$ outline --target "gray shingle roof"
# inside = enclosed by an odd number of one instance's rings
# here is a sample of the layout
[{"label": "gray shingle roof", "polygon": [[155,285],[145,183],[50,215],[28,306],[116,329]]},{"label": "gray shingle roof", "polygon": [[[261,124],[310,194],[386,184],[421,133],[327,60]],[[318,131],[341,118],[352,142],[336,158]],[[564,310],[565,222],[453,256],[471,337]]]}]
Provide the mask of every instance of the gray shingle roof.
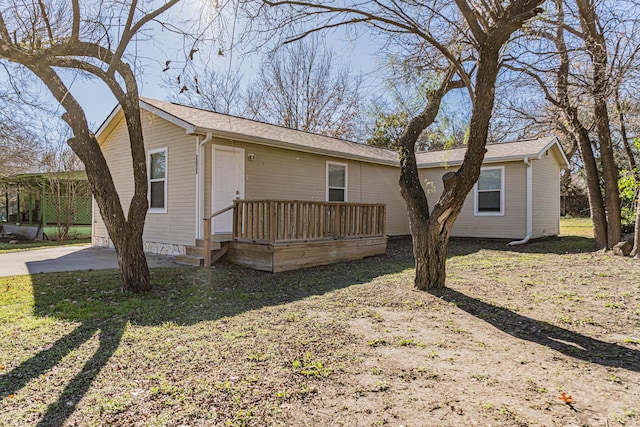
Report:
[{"label": "gray shingle roof", "polygon": [[195,133],[211,132],[215,135],[234,139],[271,145],[302,151],[318,152],[338,157],[345,157],[391,164],[398,164],[398,154],[394,151],[310,133],[300,131],[237,117],[212,112],[196,108],[145,98],[141,98],[143,102],[163,111],[193,126]]},{"label": "gray shingle roof", "polygon": [[[188,133],[199,134],[212,133],[214,136],[307,152],[317,153],[342,158],[393,165],[399,165],[398,153],[392,150],[378,148],[367,145],[291,129],[187,106],[141,97],[142,107],[153,113],[160,114],[185,129]],[[554,137],[539,138],[539,139],[487,145],[485,162],[509,161],[520,160],[526,157],[538,157],[556,143]],[[417,153],[418,167],[434,167],[444,165],[459,165],[463,159],[465,147],[446,150]]]},{"label": "gray shingle roof", "polygon": [[[491,162],[521,160],[527,157],[536,157],[540,156],[551,147],[556,139],[555,137],[546,137],[537,139],[486,145],[485,162]],[[417,153],[416,158],[420,167],[437,166],[445,164],[452,165],[458,165],[462,163],[466,149],[465,147],[452,149]]]}]

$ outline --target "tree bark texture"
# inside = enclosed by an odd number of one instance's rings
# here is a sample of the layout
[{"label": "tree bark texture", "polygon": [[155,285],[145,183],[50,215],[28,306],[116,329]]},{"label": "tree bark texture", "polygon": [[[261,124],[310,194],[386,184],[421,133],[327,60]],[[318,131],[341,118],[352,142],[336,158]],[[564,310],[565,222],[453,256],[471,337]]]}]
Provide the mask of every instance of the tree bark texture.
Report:
[{"label": "tree bark texture", "polygon": [[[430,217],[428,201],[419,176],[415,153],[415,144],[422,131],[434,122],[437,116],[443,98],[452,88],[460,86],[453,83],[454,68],[452,66],[448,71],[439,88],[428,95],[427,105],[422,113],[411,120],[402,134],[398,142],[401,166],[399,183],[402,196],[407,204],[409,226],[412,237],[416,273],[414,284],[419,289],[425,290],[444,287],[446,254],[449,240],[442,242],[427,237],[434,234],[430,231],[429,221]],[[432,252],[436,250],[444,254],[439,265],[437,259],[432,256]]]},{"label": "tree bark texture", "polygon": [[90,132],[84,112],[52,67],[36,61],[26,65],[30,70],[42,80],[66,111],[63,117],[73,131],[73,136],[67,143],[85,165],[89,185],[98,206],[117,255],[121,274],[123,291],[138,292],[151,290],[150,276],[143,249],[142,236],[148,203],[147,200],[146,157],[142,135],[142,128],[137,91],[116,97],[123,107],[130,137],[134,174],[134,192],[129,209],[128,218],[125,217],[120,200],[107,163],[94,134]]},{"label": "tree bark texture", "polygon": [[608,98],[608,86],[607,67],[608,59],[605,38],[598,29],[598,19],[593,0],[575,0],[577,4],[586,47],[591,59],[593,76],[592,89],[594,108],[594,117],[596,122],[605,195],[605,204],[607,219],[607,248],[611,248],[621,240],[621,222],[620,201],[618,185],[618,170],[614,159],[607,102]]},{"label": "tree bark texture", "polygon": [[600,184],[600,176],[588,131],[579,120],[576,109],[569,107],[564,112],[570,125],[572,133],[577,140],[580,153],[585,171],[588,196],[590,208],[590,212],[593,225],[594,238],[597,249],[604,249],[608,247],[607,226],[607,217],[605,209],[605,205]]},{"label": "tree bark texture", "polygon": [[[499,53],[514,31],[520,28],[524,21],[542,11],[536,7],[543,1],[532,1],[514,2],[492,26],[483,30],[478,16],[464,0],[455,0],[469,25],[478,44],[477,68],[467,147],[462,165],[456,172],[446,173],[443,177],[443,190],[431,213],[418,174],[415,156],[415,142],[423,129],[435,120],[442,98],[450,86],[446,78],[438,91],[433,93],[424,112],[411,121],[399,139],[401,171],[400,180],[401,193],[407,204],[410,229],[412,236],[416,270],[415,285],[419,290],[434,290],[444,288],[446,279],[446,259],[451,231],[467,196],[478,179],[485,153],[490,121],[494,104],[496,79],[500,68]],[[449,81],[454,75],[450,73]]]},{"label": "tree bark texture", "polygon": [[548,99],[560,109],[566,122],[567,129],[577,143],[585,171],[589,203],[595,242],[598,249],[608,248],[607,225],[607,219],[604,200],[600,183],[600,176],[588,131],[580,120],[578,107],[572,103],[569,93],[569,76],[570,64],[569,51],[564,38],[565,24],[564,4],[563,0],[555,0],[558,22],[554,40],[558,55],[559,63],[556,75],[556,99]]},{"label": "tree bark texture", "polygon": [[631,148],[631,145],[629,141],[626,127],[625,116],[620,98],[619,90],[620,89],[616,88],[615,93],[615,104],[618,115],[620,130],[621,137],[624,149],[628,159],[629,165],[629,171],[631,171],[637,179],[637,166],[635,156]]}]

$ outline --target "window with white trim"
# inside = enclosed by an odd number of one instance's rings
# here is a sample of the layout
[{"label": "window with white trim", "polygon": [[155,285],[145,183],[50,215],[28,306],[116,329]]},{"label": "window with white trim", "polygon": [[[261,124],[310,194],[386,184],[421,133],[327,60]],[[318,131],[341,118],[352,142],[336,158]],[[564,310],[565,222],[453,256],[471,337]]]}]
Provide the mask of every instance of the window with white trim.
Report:
[{"label": "window with white trim", "polygon": [[149,212],[167,213],[167,148],[160,148],[162,149],[150,150],[148,153],[148,178],[149,206]]},{"label": "window with white trim", "polygon": [[504,166],[499,167],[483,168],[482,167],[479,178],[474,188],[474,214],[479,216],[486,215],[504,215]]},{"label": "window with white trim", "polygon": [[326,196],[328,201],[336,201],[343,202],[347,201],[347,164],[327,162],[327,194]]}]

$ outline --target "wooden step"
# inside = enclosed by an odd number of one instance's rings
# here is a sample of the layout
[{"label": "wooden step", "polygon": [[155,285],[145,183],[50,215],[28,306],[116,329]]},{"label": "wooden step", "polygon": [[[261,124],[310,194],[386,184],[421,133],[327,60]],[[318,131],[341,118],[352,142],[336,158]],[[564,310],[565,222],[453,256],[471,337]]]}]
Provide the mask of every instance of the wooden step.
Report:
[{"label": "wooden step", "polygon": [[[195,246],[189,246],[186,248],[191,248],[194,250],[204,250],[204,240],[200,239],[198,239]],[[221,247],[221,243],[223,242],[217,241],[213,241],[212,239],[211,244],[211,250],[219,250]]]},{"label": "wooden step", "polygon": [[211,263],[213,264],[224,256],[228,251],[229,246],[228,242],[223,242],[220,250],[215,251],[212,251]]},{"label": "wooden step", "polygon": [[[216,244],[232,241],[232,237],[231,234],[215,234],[211,236],[211,241],[212,247]],[[199,247],[204,247],[204,239],[197,239],[196,242],[196,246]]]},{"label": "wooden step", "polygon": [[202,267],[204,264],[204,256],[184,255],[176,255],[174,262],[178,264],[196,267]]},{"label": "wooden step", "polygon": [[[204,266],[205,255],[204,252],[204,248],[196,246],[186,246],[186,254],[176,256],[174,261],[178,264],[199,267]],[[212,242],[211,259],[212,264],[224,256],[228,250],[228,242]]]},{"label": "wooden step", "polygon": [[185,254],[188,255],[199,257],[204,257],[205,251],[204,253],[204,248],[193,246],[186,246],[185,249]]}]

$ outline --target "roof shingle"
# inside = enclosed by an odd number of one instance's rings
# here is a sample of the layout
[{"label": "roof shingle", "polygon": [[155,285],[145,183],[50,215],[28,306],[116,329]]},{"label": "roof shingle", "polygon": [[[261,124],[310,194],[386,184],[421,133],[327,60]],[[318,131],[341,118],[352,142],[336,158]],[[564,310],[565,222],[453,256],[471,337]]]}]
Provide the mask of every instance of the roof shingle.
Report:
[{"label": "roof shingle", "polygon": [[[291,129],[187,106],[146,98],[141,98],[143,108],[151,111],[158,110],[176,119],[175,123],[183,127],[189,132],[203,134],[209,132],[216,136],[301,151],[317,153],[343,158],[394,165],[399,165],[399,156],[395,151]],[[488,145],[484,162],[508,161],[521,160],[526,157],[538,157],[553,145],[555,136],[530,140]],[[445,150],[422,152],[416,155],[419,167],[432,167],[461,164],[466,150],[465,147]]]}]

